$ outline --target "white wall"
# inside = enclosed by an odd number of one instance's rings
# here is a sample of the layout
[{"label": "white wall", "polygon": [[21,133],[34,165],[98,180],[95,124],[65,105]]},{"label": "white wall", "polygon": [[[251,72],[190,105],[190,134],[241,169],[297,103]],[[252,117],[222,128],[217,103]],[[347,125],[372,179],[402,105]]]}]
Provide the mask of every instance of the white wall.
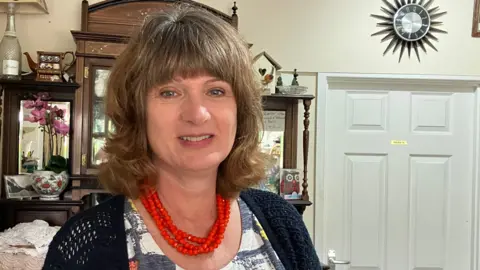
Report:
[{"label": "white wall", "polygon": [[[309,87],[310,94],[316,92],[316,72],[406,73],[461,75],[480,75],[480,61],[475,60],[475,56],[480,50],[480,39],[470,38],[474,0],[436,0],[433,6],[440,6],[441,11],[447,11],[447,14],[439,19],[445,23],[442,29],[449,31],[447,35],[439,34],[438,53],[429,49],[426,56],[422,53],[422,63],[418,63],[414,58],[409,62],[407,58],[398,65],[397,55],[381,56],[388,43],[380,43],[381,37],[369,37],[378,30],[376,26],[377,20],[371,17],[370,13],[381,14],[380,8],[384,4],[379,0],[304,0],[300,1],[282,0],[237,0],[239,19],[239,29],[254,46],[251,50],[256,54],[264,49],[281,64],[284,70],[290,71],[296,68],[301,72],[300,83]],[[47,0],[51,14],[38,16],[17,16],[17,31],[24,51],[34,54],[39,50],[64,51],[76,49],[69,30],[80,30],[80,10],[81,0]],[[311,195],[313,199],[315,120],[315,111],[313,106],[310,116],[310,170],[309,174]],[[233,1],[223,0],[202,0],[201,2],[230,14]],[[313,233],[313,207],[309,207],[305,215],[305,221],[310,232]],[[6,15],[1,15],[0,20],[0,29],[4,28]],[[299,152],[302,146],[301,137],[302,127],[299,131]],[[299,166],[303,163],[301,153],[298,157]],[[92,5],[100,0],[89,0]],[[303,115],[303,111],[299,110],[299,118]],[[24,71],[28,69],[24,61]]]}]

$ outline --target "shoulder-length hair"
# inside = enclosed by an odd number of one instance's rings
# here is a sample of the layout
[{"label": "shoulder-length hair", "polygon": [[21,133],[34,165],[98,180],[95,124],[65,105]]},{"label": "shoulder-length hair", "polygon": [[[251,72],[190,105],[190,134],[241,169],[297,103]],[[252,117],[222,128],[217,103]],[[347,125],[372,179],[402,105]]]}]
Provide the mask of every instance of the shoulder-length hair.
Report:
[{"label": "shoulder-length hair", "polygon": [[178,6],[161,13],[149,16],[138,33],[131,38],[125,49],[115,62],[108,80],[106,99],[106,114],[114,126],[114,131],[107,137],[104,149],[107,160],[100,166],[99,179],[106,190],[114,194],[122,194],[132,198],[139,198],[144,187],[155,185],[156,171],[152,162],[152,153],[146,134],[146,99],[148,91],[154,87],[168,82],[175,76],[190,77],[205,73],[225,81],[232,85],[237,105],[237,127],[236,138],[232,149],[228,156],[219,166],[217,185],[217,192],[226,197],[231,198],[237,195],[240,191],[258,183],[264,176],[264,159],[259,147],[260,133],[263,126],[263,117],[261,93],[252,66],[252,59],[247,43],[229,23],[205,10],[188,6]]}]

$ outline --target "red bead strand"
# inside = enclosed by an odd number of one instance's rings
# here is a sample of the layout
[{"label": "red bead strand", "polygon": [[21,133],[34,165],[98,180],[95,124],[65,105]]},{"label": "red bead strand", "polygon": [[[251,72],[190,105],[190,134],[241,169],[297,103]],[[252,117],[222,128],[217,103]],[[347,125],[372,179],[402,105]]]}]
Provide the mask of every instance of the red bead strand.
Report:
[{"label": "red bead strand", "polygon": [[220,245],[224,237],[225,230],[229,220],[230,214],[230,202],[219,195],[216,196],[217,214],[217,218],[207,237],[198,237],[183,231],[176,227],[167,211],[161,202],[157,192],[152,189],[145,194],[141,198],[142,203],[155,222],[156,225],[165,241],[179,252],[186,255],[194,256],[199,254],[210,253]]}]

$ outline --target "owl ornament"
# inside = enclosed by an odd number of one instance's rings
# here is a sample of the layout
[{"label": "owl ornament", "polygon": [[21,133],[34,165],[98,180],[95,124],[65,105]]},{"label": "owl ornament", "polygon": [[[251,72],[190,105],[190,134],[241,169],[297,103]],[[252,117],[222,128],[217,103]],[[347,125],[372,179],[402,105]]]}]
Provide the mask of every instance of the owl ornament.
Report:
[{"label": "owl ornament", "polygon": [[284,199],[291,200],[301,199],[300,186],[300,171],[296,169],[281,169],[280,190],[280,196],[284,198]]}]

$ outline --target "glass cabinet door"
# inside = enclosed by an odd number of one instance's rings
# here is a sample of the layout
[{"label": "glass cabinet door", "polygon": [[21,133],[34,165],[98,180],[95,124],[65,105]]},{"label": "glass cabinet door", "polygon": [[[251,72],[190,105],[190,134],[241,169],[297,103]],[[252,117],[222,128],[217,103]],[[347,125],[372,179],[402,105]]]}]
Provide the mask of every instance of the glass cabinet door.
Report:
[{"label": "glass cabinet door", "polygon": [[101,68],[94,68],[94,73],[91,75],[94,75],[94,85],[92,93],[92,100],[91,135],[91,148],[90,163],[94,166],[101,164],[104,159],[103,150],[102,151],[105,141],[106,137],[111,128],[110,120],[105,116],[104,109],[104,100],[106,89],[106,85],[110,71],[109,69]]},{"label": "glass cabinet door", "polygon": [[84,76],[84,86],[89,86],[84,89],[85,93],[84,116],[84,130],[83,134],[84,138],[82,147],[83,151],[82,162],[83,173],[91,174],[95,174],[99,166],[105,159],[103,148],[107,136],[113,129],[111,122],[106,116],[104,112],[105,108],[105,103],[104,101],[108,79],[110,74],[110,70],[113,60],[109,59],[88,59],[86,62],[86,68]]}]

